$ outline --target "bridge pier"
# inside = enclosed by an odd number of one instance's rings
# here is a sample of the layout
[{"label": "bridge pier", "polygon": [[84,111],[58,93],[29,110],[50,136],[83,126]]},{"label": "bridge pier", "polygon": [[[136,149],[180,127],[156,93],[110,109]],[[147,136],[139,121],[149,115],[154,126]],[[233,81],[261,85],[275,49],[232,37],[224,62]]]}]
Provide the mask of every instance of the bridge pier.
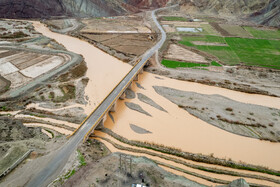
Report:
[{"label": "bridge pier", "polygon": [[122,100],[124,100],[126,96],[126,93],[124,91],[122,95],[121,95],[119,99]]},{"label": "bridge pier", "polygon": [[109,111],[110,112],[116,112],[116,108],[117,104],[116,101],[111,107]]},{"label": "bridge pier", "polygon": [[[95,129],[103,128],[104,126],[104,122],[105,122],[107,118],[107,114],[105,115],[104,116],[100,121],[96,127]],[[90,133],[91,135],[94,131],[94,130]]]},{"label": "bridge pier", "polygon": [[139,75],[137,74],[134,79],[134,81],[138,81],[139,77]]},{"label": "bridge pier", "polygon": [[144,71],[143,68],[139,71],[139,74],[143,74]]}]

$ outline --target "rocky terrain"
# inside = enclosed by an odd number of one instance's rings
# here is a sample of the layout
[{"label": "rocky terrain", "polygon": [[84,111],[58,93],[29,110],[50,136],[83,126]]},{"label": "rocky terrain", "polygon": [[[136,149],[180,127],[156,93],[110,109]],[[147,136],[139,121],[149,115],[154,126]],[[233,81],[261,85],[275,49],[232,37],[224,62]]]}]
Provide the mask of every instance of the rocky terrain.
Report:
[{"label": "rocky terrain", "polygon": [[38,139],[42,138],[43,139],[47,139],[46,135],[43,135],[40,128],[31,128],[25,127],[21,121],[8,118],[9,117],[1,117],[0,120],[0,133],[1,131],[0,138],[0,143],[7,142],[11,142],[16,141],[29,139],[34,138]]},{"label": "rocky terrain", "polygon": [[280,27],[280,0],[271,0],[269,4],[259,11],[255,13],[254,13],[250,16],[250,20],[251,19],[255,21],[260,24],[264,24],[264,25]]},{"label": "rocky terrain", "polygon": [[198,8],[198,10],[203,11],[206,13],[226,14],[230,14],[241,15],[248,14],[261,10],[263,7],[267,5],[269,1],[267,0],[260,0],[256,1],[250,0],[239,0],[235,1],[225,0],[226,1],[220,0],[200,0],[196,1],[182,0],[181,2],[184,6],[189,5],[190,5],[194,6]]},{"label": "rocky terrain", "polygon": [[80,147],[83,153],[85,160],[88,164],[80,169],[68,180],[61,186],[86,186],[91,185],[99,187],[108,186],[120,186],[127,187],[134,183],[142,184],[141,183],[151,186],[162,186],[171,187],[176,186],[180,187],[189,186],[204,186],[187,179],[170,173],[157,166],[155,163],[144,157],[137,157],[129,155],[118,153],[110,153],[108,149],[104,145],[104,144],[96,140],[90,140],[87,144]]},{"label": "rocky terrain", "polygon": [[225,15],[230,17],[241,16],[249,20],[252,20],[259,24],[267,25],[270,26],[279,27],[279,7],[280,0],[257,0],[259,1],[251,0],[240,0],[236,1],[226,0],[227,1],[219,0],[199,0],[195,1],[187,0],[181,0],[182,9],[187,11],[192,12],[216,15],[221,15],[221,16]]},{"label": "rocky terrain", "polygon": [[49,137],[45,134],[41,132],[41,128],[26,128],[20,120],[12,119],[6,116],[1,116],[0,119],[0,171],[0,175],[18,159],[29,150],[32,149],[37,148],[37,150],[41,150],[43,147],[43,142],[49,142]]},{"label": "rocky terrain", "polygon": [[95,16],[99,17],[106,16],[112,16],[123,15],[123,14],[139,12],[141,8],[155,8],[163,6],[169,1],[165,0],[152,0],[154,1],[144,0],[133,1],[131,0],[127,1],[123,0],[46,0],[30,0],[26,1],[10,0],[4,0],[0,2],[0,17],[9,18],[46,18],[56,16],[71,16],[80,17]]}]

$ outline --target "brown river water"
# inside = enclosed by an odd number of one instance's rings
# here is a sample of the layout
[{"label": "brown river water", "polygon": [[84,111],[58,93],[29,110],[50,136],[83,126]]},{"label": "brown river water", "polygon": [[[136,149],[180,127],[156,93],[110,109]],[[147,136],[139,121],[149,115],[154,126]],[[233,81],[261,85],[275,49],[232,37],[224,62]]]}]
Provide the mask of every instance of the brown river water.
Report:
[{"label": "brown river water", "polygon": [[[155,92],[152,86],[165,86],[186,91],[190,91],[205,94],[218,94],[240,102],[261,105],[280,109],[280,99],[268,96],[248,94],[200,84],[175,80],[163,77],[160,79],[154,78],[159,76],[148,73],[144,73],[140,77],[139,83],[145,88],[145,90],[138,88],[133,83],[133,89],[135,92],[142,93],[149,97],[164,108],[168,113],[160,111],[148,105],[141,102],[137,99],[130,100],[118,101],[117,110],[113,115],[115,122],[113,122],[108,116],[105,126],[111,129],[115,132],[129,139],[153,142],[182,149],[183,151],[206,154],[214,154],[214,156],[222,158],[230,158],[236,161],[241,161],[253,164],[261,165],[280,170],[280,144],[257,140],[236,135],[217,128],[191,115],[186,111],[180,108]],[[89,104],[85,108],[88,115],[95,107],[99,103],[100,103],[125,75],[132,67],[105,53],[84,41],[65,35],[51,32],[48,28],[38,22],[34,22],[35,29],[46,36],[54,39],[63,45],[70,51],[83,55],[88,66],[87,76],[90,80],[86,89],[86,94],[89,99]],[[147,116],[135,111],[128,109],[123,102],[132,102],[138,104],[145,110],[150,113],[152,117]],[[137,134],[130,128],[130,124],[136,125],[152,132],[151,134]]]}]

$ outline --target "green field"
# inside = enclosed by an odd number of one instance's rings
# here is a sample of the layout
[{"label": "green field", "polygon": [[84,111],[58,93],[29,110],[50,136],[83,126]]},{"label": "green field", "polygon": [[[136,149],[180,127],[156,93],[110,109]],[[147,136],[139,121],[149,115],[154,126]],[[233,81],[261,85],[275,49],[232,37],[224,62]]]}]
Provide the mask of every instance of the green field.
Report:
[{"label": "green field", "polygon": [[[197,66],[199,70],[199,67],[209,67],[210,65],[206,64],[195,63],[189,62],[183,62],[168,60],[164,59],[163,61],[162,59],[162,63],[165,67],[172,68],[182,67],[191,68],[197,68]],[[212,66],[221,66],[220,64],[214,61],[211,62],[211,67]]]},{"label": "green field", "polygon": [[162,59],[162,64],[167,67],[170,68],[185,67],[189,68],[196,67],[207,67],[210,65],[196,63],[188,62],[183,62],[168,60],[164,59],[163,61]]},{"label": "green field", "polygon": [[250,35],[252,35],[256,38],[271,39],[280,39],[280,30],[263,30],[251,27],[242,27],[246,30],[252,34]]},{"label": "green field", "polygon": [[188,21],[187,18],[181,17],[170,16],[168,17],[162,17],[162,20],[165,21]]},{"label": "green field", "polygon": [[[254,66],[270,67],[271,68],[280,69],[280,41],[276,40],[256,39],[229,37],[210,36],[204,35],[206,36],[195,36],[185,37],[178,43],[188,46],[193,47],[206,52],[215,56],[225,63],[229,65],[233,65],[243,63],[247,65]],[[220,43],[225,43],[229,46],[217,46],[195,45],[191,41],[200,41]]]}]

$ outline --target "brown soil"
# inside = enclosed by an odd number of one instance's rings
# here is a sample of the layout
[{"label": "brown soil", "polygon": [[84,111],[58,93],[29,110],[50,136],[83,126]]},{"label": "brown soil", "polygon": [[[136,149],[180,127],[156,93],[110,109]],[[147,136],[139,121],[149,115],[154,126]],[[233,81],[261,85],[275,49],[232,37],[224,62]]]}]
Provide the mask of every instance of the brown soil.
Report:
[{"label": "brown soil", "polygon": [[142,54],[153,46],[157,40],[157,35],[155,34],[106,34],[82,33],[81,34],[81,35],[87,38],[96,42],[98,42],[113,49],[124,54],[138,56]]},{"label": "brown soil", "polygon": [[208,61],[202,56],[178,45],[174,44],[170,44],[167,51],[163,54],[164,58],[167,59],[176,60],[186,62],[192,62],[207,63],[208,65]]},{"label": "brown soil", "polygon": [[229,46],[226,44],[219,43],[213,42],[214,43],[200,41],[193,41],[192,43],[196,45],[201,45],[216,46]]},{"label": "brown soil", "polygon": [[209,24],[223,36],[229,36],[227,37],[231,36],[232,36],[232,35],[221,27],[220,26],[218,23],[214,22],[210,22]]}]

